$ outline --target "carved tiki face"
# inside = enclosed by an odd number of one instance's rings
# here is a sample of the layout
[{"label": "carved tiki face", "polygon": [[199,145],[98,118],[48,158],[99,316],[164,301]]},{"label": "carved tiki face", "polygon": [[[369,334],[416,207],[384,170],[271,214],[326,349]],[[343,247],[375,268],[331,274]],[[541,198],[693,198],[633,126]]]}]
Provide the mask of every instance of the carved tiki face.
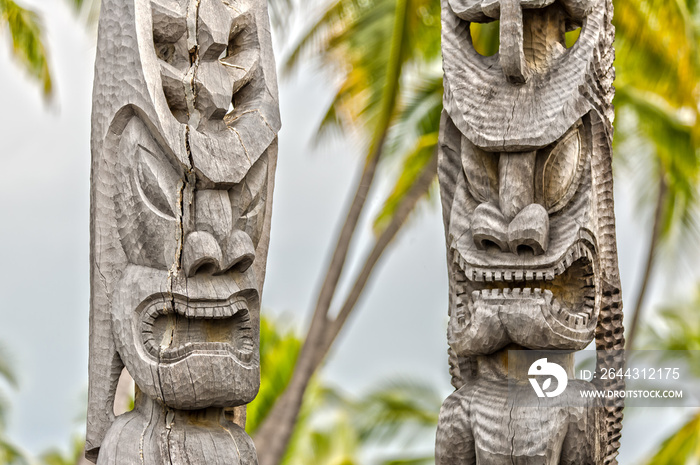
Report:
[{"label": "carved tiki face", "polygon": [[[491,0],[443,0],[443,47],[445,78],[445,94],[439,171],[447,236],[451,296],[448,340],[458,356],[490,354],[512,343],[531,349],[582,349],[594,338],[603,289],[601,282],[608,251],[601,251],[601,234],[610,222],[599,215],[601,201],[595,186],[601,183],[598,166],[610,157],[610,112],[612,73],[611,30],[606,2],[599,0]],[[470,23],[500,20],[500,53],[490,57],[481,56],[471,44]],[[566,48],[565,32],[582,27],[578,41],[570,48]]]},{"label": "carved tiki face", "polygon": [[274,61],[272,56],[266,2],[259,0],[105,0],[102,8],[96,69],[93,117],[91,354],[90,411],[88,418],[88,449],[97,448],[112,419],[111,402],[119,370],[125,365],[141,392],[173,409],[241,406],[255,398],[260,380],[258,343],[260,302],[269,234],[271,196],[276,155],[276,134],[280,127]]}]

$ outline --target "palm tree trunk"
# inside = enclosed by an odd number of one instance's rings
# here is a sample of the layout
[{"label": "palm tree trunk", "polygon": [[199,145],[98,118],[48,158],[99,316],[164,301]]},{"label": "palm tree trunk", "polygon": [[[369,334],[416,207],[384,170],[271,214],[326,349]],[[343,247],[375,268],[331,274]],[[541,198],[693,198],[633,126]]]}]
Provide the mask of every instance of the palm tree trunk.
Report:
[{"label": "palm tree trunk", "polygon": [[385,250],[392,241],[420,199],[427,193],[437,174],[437,154],[435,153],[430,161],[423,170],[399,205],[390,222],[377,239],[345,302],[329,329],[329,338],[326,342],[326,350],[328,350],[341,330],[362,294],[375,266]]},{"label": "palm tree trunk", "polygon": [[325,335],[328,324],[328,312],[347,258],[348,251],[375,176],[386,133],[375,148],[364,168],[342,228],[319,294],[308,333],[305,339],[289,384],[261,425],[255,437],[256,448],[258,452],[259,465],[275,465],[281,461],[292,433],[308,383],[325,355],[324,346]]},{"label": "palm tree trunk", "polygon": [[634,345],[646,295],[651,279],[653,269],[655,262],[655,257],[663,220],[666,200],[668,192],[668,187],[664,178],[663,171],[660,175],[658,194],[651,239],[649,246],[645,268],[635,302],[633,318],[629,329],[629,333],[626,346],[628,350],[634,349]]},{"label": "palm tree trunk", "polygon": [[366,198],[372,183],[379,158],[377,155],[366,167],[352,203],[322,287],[309,331],[301,351],[290,383],[260,427],[254,439],[260,465],[278,465],[285,453],[297,419],[308,383],[328,353],[335,339],[355,307],[377,262],[408,216],[417,202],[427,191],[436,174],[437,164],[436,156],[426,167],[419,178],[399,206],[391,222],[377,240],[355,281],[353,288],[335,320],[329,320],[328,312],[345,260],[350,243]]},{"label": "palm tree trunk", "polygon": [[[303,345],[291,380],[285,391],[276,403],[256,434],[255,441],[260,465],[278,465],[284,455],[301,407],[305,391],[311,378],[324,359],[330,348],[328,335],[333,326],[328,316],[330,307],[347,258],[348,251],[376,173],[377,168],[396,107],[402,67],[405,57],[406,41],[403,40],[406,29],[407,7],[405,0],[398,0],[394,17],[394,25],[390,47],[390,55],[384,87],[379,122],[376,126],[369,151],[369,156],[340,234],[319,294],[309,330]],[[354,305],[346,313],[350,313]]]}]

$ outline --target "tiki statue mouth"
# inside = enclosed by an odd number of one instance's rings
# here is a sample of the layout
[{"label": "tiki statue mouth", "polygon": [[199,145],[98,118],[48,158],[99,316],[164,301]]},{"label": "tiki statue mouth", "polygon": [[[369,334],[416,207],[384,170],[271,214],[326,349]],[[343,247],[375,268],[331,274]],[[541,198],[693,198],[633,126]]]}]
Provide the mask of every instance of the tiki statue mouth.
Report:
[{"label": "tiki statue mouth", "polygon": [[142,313],[140,318],[142,342],[148,355],[160,363],[176,363],[194,354],[203,355],[231,355],[244,365],[252,362],[254,349],[253,328],[246,298],[240,295],[235,295],[226,300],[192,300],[176,294],[171,300],[168,296],[158,298],[149,304]]},{"label": "tiki statue mouth", "polygon": [[[597,319],[596,306],[595,248],[587,241],[577,240],[556,263],[546,268],[482,269],[468,266],[458,251],[454,252],[453,272],[455,291],[449,331],[451,343],[463,354],[491,353],[513,342],[529,349],[583,349],[592,339]],[[534,328],[549,328],[547,332],[533,331]]]}]

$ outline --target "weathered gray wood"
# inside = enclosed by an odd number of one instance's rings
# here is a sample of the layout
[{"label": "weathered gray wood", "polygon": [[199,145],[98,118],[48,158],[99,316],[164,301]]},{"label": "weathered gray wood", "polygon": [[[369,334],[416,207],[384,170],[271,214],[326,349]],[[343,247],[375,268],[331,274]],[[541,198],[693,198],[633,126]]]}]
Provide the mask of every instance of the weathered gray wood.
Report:
[{"label": "weathered gray wood", "polygon": [[[601,382],[570,381],[570,389],[552,404],[528,405],[521,401],[533,393],[527,369],[535,350],[580,351],[596,338],[599,367],[618,367],[622,365],[623,331],[613,206],[611,160],[614,35],[611,0],[442,0],[443,58],[445,90],[440,142],[439,173],[446,236],[450,289],[448,336],[451,372],[456,391],[444,403],[437,433],[436,456],[438,465],[574,464],[581,465],[615,464],[621,429],[622,405],[580,404],[579,391],[601,388]],[[496,21],[500,20],[500,52],[490,58],[479,55],[471,44],[470,23]],[[566,49],[565,31],[583,27],[574,47]],[[556,360],[573,379],[573,356],[561,355]],[[619,388],[623,383],[613,380],[604,388]]]},{"label": "weathered gray wood", "polygon": [[[256,396],[260,383],[258,343],[260,302],[269,238],[270,216],[280,123],[276,79],[265,0],[103,0],[96,59],[92,129],[90,374],[86,456],[100,464],[257,464],[255,448],[244,430],[245,405]],[[136,409],[115,417],[113,407],[117,381],[124,366],[136,382]]]}]

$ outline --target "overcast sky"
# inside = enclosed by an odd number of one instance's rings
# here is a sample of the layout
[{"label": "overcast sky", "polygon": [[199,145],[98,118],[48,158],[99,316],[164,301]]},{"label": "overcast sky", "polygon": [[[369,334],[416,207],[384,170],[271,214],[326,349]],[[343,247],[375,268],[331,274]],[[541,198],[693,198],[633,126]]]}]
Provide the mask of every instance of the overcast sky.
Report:
[{"label": "overcast sky", "polygon": [[[4,111],[0,115],[2,178],[0,185],[0,340],[17,368],[21,382],[19,391],[4,390],[12,402],[9,435],[32,453],[54,445],[66,445],[71,435],[81,430],[86,399],[89,277],[89,136],[94,40],[60,0],[25,0],[44,14],[56,90],[56,101],[48,107],[43,104],[38,91],[10,61],[6,36],[0,47],[0,86]],[[332,92],[331,82],[306,67],[293,79],[281,83],[282,126],[274,206],[273,229],[263,307],[268,314],[281,315],[300,328],[305,325],[349,191],[355,182],[360,154],[356,141],[337,140],[314,147],[309,142]],[[421,207],[384,258],[325,369],[326,379],[356,394],[379,380],[397,376],[430,380],[446,395],[450,392],[446,358],[447,284],[442,224],[436,198]],[[617,185],[618,232],[624,293],[628,309],[648,238],[621,182]],[[627,415],[621,464],[629,464],[647,452],[688,411],[655,409],[643,415]],[[371,217],[367,217],[352,251],[356,253],[368,250]],[[375,211],[387,186],[379,185],[368,202]],[[675,285],[682,295],[690,288],[692,277]],[[663,288],[657,284],[652,297],[659,301]]]}]

